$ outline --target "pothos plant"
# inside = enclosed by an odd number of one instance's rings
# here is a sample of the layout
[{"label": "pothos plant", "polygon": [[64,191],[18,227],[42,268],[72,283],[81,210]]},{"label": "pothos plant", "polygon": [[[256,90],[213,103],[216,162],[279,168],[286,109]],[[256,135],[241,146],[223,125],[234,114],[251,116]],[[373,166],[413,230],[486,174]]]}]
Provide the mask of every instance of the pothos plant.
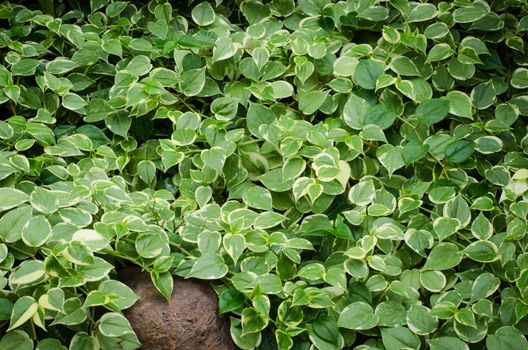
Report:
[{"label": "pothos plant", "polygon": [[[232,338],[241,349],[382,349],[519,350],[528,348],[528,243],[526,221],[528,213],[528,139],[525,119],[528,115],[528,61],[524,44],[528,27],[528,3],[520,0],[468,0],[415,2],[406,0],[323,0],[149,1],[65,1],[3,2],[0,6],[0,104],[0,349],[136,349],[141,345],[121,311],[133,305],[138,296],[115,277],[120,266],[134,264],[148,271],[159,293],[171,297],[173,276],[209,280],[219,294],[219,313],[230,317]],[[95,308],[107,310],[101,317]]]}]

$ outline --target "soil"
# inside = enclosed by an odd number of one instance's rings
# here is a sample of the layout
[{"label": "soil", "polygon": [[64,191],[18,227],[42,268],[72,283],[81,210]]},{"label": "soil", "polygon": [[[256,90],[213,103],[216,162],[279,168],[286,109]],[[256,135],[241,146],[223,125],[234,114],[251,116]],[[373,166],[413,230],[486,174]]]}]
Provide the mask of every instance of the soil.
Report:
[{"label": "soil", "polygon": [[130,287],[141,298],[131,307],[123,312],[128,319],[142,344],[142,349],[155,350],[236,350],[237,348],[232,341],[229,329],[229,320],[218,315],[218,300],[215,292],[210,286],[204,283],[192,280],[175,279],[172,297],[170,302],[161,296],[152,283],[149,274],[144,272],[137,268],[126,268],[119,272],[119,279]]}]

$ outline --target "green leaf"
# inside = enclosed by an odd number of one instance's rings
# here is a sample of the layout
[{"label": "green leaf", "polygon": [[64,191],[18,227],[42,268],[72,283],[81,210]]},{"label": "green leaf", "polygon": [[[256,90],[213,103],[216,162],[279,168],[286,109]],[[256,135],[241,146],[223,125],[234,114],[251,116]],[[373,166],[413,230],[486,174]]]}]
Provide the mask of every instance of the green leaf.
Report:
[{"label": "green leaf", "polygon": [[433,244],[433,236],[429,231],[423,230],[410,229],[405,232],[404,239],[406,244],[413,250],[420,255],[425,256],[425,250],[432,248]]},{"label": "green leaf", "polygon": [[494,243],[487,241],[478,241],[473,243],[472,243],[465,248],[463,252],[471,259],[480,262],[492,262],[499,259],[498,249]]},{"label": "green leaf", "polygon": [[467,326],[471,328],[477,328],[474,314],[470,308],[466,307],[461,309],[455,313],[455,320],[460,324],[464,326]]},{"label": "green leaf", "polygon": [[34,75],[37,67],[42,63],[39,60],[27,58],[24,58],[17,62],[11,67],[11,71],[12,75],[17,76],[27,76]]},{"label": "green leaf", "polygon": [[471,99],[475,107],[479,109],[485,109],[492,105],[495,100],[496,96],[496,91],[492,80],[487,81],[489,82],[482,83],[476,86],[471,92]]},{"label": "green leaf", "polygon": [[397,44],[400,40],[400,34],[397,29],[394,28],[389,26],[385,26],[382,31],[382,35],[385,40],[391,44]]},{"label": "green leaf", "polygon": [[461,80],[466,80],[470,78],[474,75],[475,71],[475,65],[472,63],[462,63],[459,58],[455,59],[452,59],[449,61],[447,69],[450,75],[455,78]]},{"label": "green leaf", "polygon": [[141,257],[148,258],[155,258],[159,256],[163,253],[164,248],[166,244],[161,234],[157,232],[147,232],[139,235],[135,241],[135,248],[137,252]]},{"label": "green leaf", "polygon": [[21,90],[19,86],[13,85],[9,85],[11,86],[6,86],[3,90],[4,94],[12,100],[12,101],[17,102],[18,102],[18,98],[19,100]]},{"label": "green leaf", "polygon": [[215,146],[208,150],[203,150],[200,155],[205,165],[219,172],[221,171],[224,165],[226,158],[224,149]]},{"label": "green leaf", "polygon": [[198,204],[201,207],[208,203],[212,196],[212,189],[208,186],[201,186],[196,189],[195,193],[195,197]]},{"label": "green leaf", "polygon": [[125,70],[135,76],[139,77],[144,75],[150,72],[153,67],[151,63],[150,58],[144,55],[137,55],[139,56],[134,56],[129,62],[125,68]]},{"label": "green leaf", "polygon": [[457,8],[453,13],[453,20],[458,23],[469,23],[474,22],[484,17],[488,11],[487,11],[486,7],[478,3],[473,5]]},{"label": "green leaf", "polygon": [[487,336],[486,343],[487,349],[492,350],[519,350],[524,349],[528,346],[528,342],[521,331],[511,326],[503,326],[497,330],[494,334]]},{"label": "green leaf", "polygon": [[[151,273],[151,278],[156,288],[163,296],[166,300],[170,301],[172,295],[174,284],[173,275],[169,272],[158,273]],[[130,302],[132,301],[129,297]]]},{"label": "green leaf", "polygon": [[354,75],[354,79],[357,84],[361,87],[365,89],[371,89],[371,90],[376,88],[376,82],[379,77],[383,74],[385,69],[385,65],[381,61],[373,60],[359,60],[356,66]]},{"label": "green leaf", "polygon": [[366,9],[360,13],[359,17],[367,19],[371,21],[378,21],[376,22],[382,21],[386,19],[388,15],[388,11],[385,7],[381,6],[371,6]]},{"label": "green leaf", "polygon": [[455,234],[461,225],[461,221],[458,218],[440,217],[435,220],[433,224],[434,230],[438,237],[440,241],[441,241]]},{"label": "green leaf", "polygon": [[363,121],[365,125],[374,125],[378,127],[383,130],[389,128],[394,122],[396,118],[395,113],[383,105],[381,104],[370,107]]},{"label": "green leaf", "polygon": [[490,238],[493,234],[493,228],[491,222],[481,213],[480,213],[471,224],[471,232],[475,238],[485,240]]},{"label": "green leaf", "polygon": [[308,329],[309,333],[310,340],[319,348],[340,348],[339,344],[343,344],[343,339],[338,329],[335,319],[327,316],[323,316],[316,319]]},{"label": "green leaf", "polygon": [[427,56],[427,61],[432,62],[440,61],[445,59],[449,57],[453,54],[453,50],[452,49],[448,44],[442,43],[441,44],[437,44],[430,49]]},{"label": "green leaf", "polygon": [[116,298],[113,298],[112,303],[120,309],[126,309],[132,306],[140,297],[134,293],[128,286],[121,282],[114,280],[106,280],[99,285],[98,290],[102,292],[107,295],[111,295]]},{"label": "green leaf", "polygon": [[133,331],[128,320],[122,315],[117,313],[106,313],[102,316],[98,322],[98,327],[99,332],[105,336],[110,337],[117,337],[132,333]]},{"label": "green leaf", "polygon": [[445,337],[440,337],[432,339],[427,341],[431,349],[432,350],[470,350],[467,344],[461,340],[455,337],[443,336]]},{"label": "green leaf", "polygon": [[363,140],[374,141],[378,141],[387,142],[385,135],[381,129],[376,125],[375,125],[369,124],[371,125],[366,125],[360,133],[360,135]]},{"label": "green leaf", "polygon": [[222,97],[214,100],[211,104],[210,108],[212,113],[214,113],[216,118],[220,120],[229,120],[233,119],[236,115],[238,107],[238,103],[237,103],[236,99],[229,97]]},{"label": "green leaf", "polygon": [[412,10],[409,15],[407,19],[407,23],[421,22],[430,20],[437,16],[438,12],[436,8],[433,4],[422,3],[418,3]]},{"label": "green leaf", "polygon": [[198,235],[198,247],[202,255],[214,255],[217,251],[220,246],[222,240],[221,235],[217,232],[212,232],[204,231]]},{"label": "green leaf", "polygon": [[113,113],[108,116],[105,120],[106,125],[114,134],[119,135],[125,138],[128,136],[128,132],[132,122],[131,117],[123,113]]},{"label": "green leaf", "polygon": [[237,234],[232,235],[230,234],[226,234],[223,239],[223,246],[235,264],[236,264],[246,247],[246,240],[243,235]]},{"label": "green leaf", "polygon": [[97,342],[95,338],[83,332],[77,332],[73,337],[70,344],[70,349],[73,350],[97,350],[98,346]]},{"label": "green leaf", "polygon": [[444,216],[449,218],[456,219],[460,222],[459,229],[465,227],[470,223],[471,219],[471,213],[468,205],[466,201],[459,195],[447,201],[444,207],[443,212]]},{"label": "green leaf", "polygon": [[27,333],[21,330],[13,330],[15,331],[7,332],[0,340],[0,348],[4,350],[33,350],[33,342]]},{"label": "green leaf", "polygon": [[431,99],[418,105],[415,112],[417,118],[422,122],[427,125],[432,125],[441,121],[448,115],[449,110],[450,106],[449,101],[442,99]]},{"label": "green leaf", "polygon": [[473,154],[475,145],[474,146],[474,142],[467,140],[456,140],[448,145],[445,151],[446,159],[452,163],[456,164],[464,162],[466,160]]},{"label": "green leaf", "polygon": [[63,251],[63,255],[65,259],[74,264],[79,265],[85,266],[93,264],[93,253],[89,248],[84,242],[76,241],[72,241],[68,243]]},{"label": "green leaf", "polygon": [[241,319],[242,331],[242,335],[245,335],[258,332],[264,329],[268,324],[268,318],[261,314],[253,308],[245,308],[242,312]]},{"label": "green leaf", "polygon": [[442,272],[438,271],[420,271],[420,282],[423,287],[429,291],[434,292],[440,292],[446,285],[447,281],[445,276]]},{"label": "green leaf", "polygon": [[150,41],[147,40],[143,38],[134,38],[129,42],[128,46],[132,49],[138,51],[147,52],[151,51],[153,47]]},{"label": "green leaf", "polygon": [[79,266],[78,271],[80,276],[81,276],[88,281],[98,281],[106,277],[113,267],[113,265],[109,263],[105,260],[96,256],[92,265],[86,266]]},{"label": "green leaf", "polygon": [[409,165],[425,157],[429,151],[429,147],[427,144],[423,144],[413,140],[405,145],[402,150],[402,154],[405,164],[405,165]]},{"label": "green leaf", "polygon": [[438,325],[438,320],[435,316],[431,314],[431,310],[430,310],[424,306],[418,305],[412,305],[407,313],[407,325],[412,332],[419,335],[426,335],[431,333],[437,329]]},{"label": "green leaf", "polygon": [[125,8],[127,4],[126,2],[122,1],[117,1],[108,5],[106,9],[106,15],[112,18],[118,16]]},{"label": "green leaf", "polygon": [[244,192],[242,196],[243,201],[250,207],[265,210],[272,210],[272,197],[270,192],[265,188],[259,186],[255,186]]},{"label": "green leaf", "polygon": [[378,317],[374,313],[374,311],[371,306],[366,303],[362,302],[353,302],[343,309],[340,314],[338,321],[338,326],[344,328],[356,330],[363,330],[370,329],[376,326],[378,322]]},{"label": "green leaf", "polygon": [[14,271],[10,276],[9,282],[11,286],[15,289],[21,287],[25,287],[30,286],[42,281],[46,279],[46,272],[45,267],[43,262],[39,260],[28,260],[21,263]]},{"label": "green leaf", "polygon": [[382,328],[381,330],[383,345],[388,349],[414,349],[418,350],[421,346],[421,342],[419,338],[408,329],[404,327],[396,327],[392,328]]},{"label": "green leaf", "polygon": [[310,91],[303,94],[299,94],[299,108],[303,113],[307,115],[315,113],[321,106],[324,102],[328,95],[328,91]]},{"label": "green leaf", "polygon": [[475,140],[475,149],[479,152],[483,154],[490,154],[498,152],[503,148],[503,141],[499,138],[495,136],[482,136]]},{"label": "green leaf", "polygon": [[237,310],[243,306],[245,300],[243,294],[239,292],[234,289],[225,289],[219,296],[219,311],[220,315],[233,311]]},{"label": "green leaf", "polygon": [[21,235],[23,242],[27,245],[31,247],[38,247],[45,244],[51,235],[51,226],[48,220],[42,215],[38,215],[31,218],[26,224],[23,228]]},{"label": "green leaf", "polygon": [[249,107],[247,114],[246,121],[248,130],[256,137],[262,137],[262,133],[260,129],[260,125],[270,125],[275,121],[276,117],[274,112],[270,109],[262,105],[252,103]]},{"label": "green leaf", "polygon": [[0,188],[0,198],[2,198],[2,201],[0,201],[0,211],[5,211],[16,207],[28,201],[30,197],[25,193],[19,190],[12,188],[2,187],[4,188]]},{"label": "green leaf", "polygon": [[445,270],[450,269],[458,265],[461,261],[463,257],[462,253],[456,245],[452,243],[440,243],[432,249],[428,256],[427,260],[422,270]]},{"label": "green leaf", "polygon": [[471,100],[465,93],[458,91],[449,91],[446,96],[450,103],[450,108],[449,113],[453,114],[457,116],[464,117],[469,119],[473,119],[472,114],[472,108],[473,106]]},{"label": "green leaf", "polygon": [[191,15],[194,22],[200,26],[207,26],[211,24],[215,21],[216,16],[214,10],[208,2],[202,2],[193,8]]},{"label": "green leaf", "polygon": [[485,272],[478,276],[475,280],[472,287],[471,292],[471,302],[475,302],[486,298],[493,294],[497,290],[500,285],[500,279],[489,273]]},{"label": "green leaf", "polygon": [[213,50],[213,62],[225,60],[230,58],[236,54],[237,50],[232,41],[230,37],[224,36],[217,39],[215,43],[215,47]]},{"label": "green leaf", "polygon": [[343,116],[345,123],[352,128],[358,130],[362,129],[367,113],[371,106],[367,101],[360,97],[352,93],[344,106]]},{"label": "green leaf", "polygon": [[104,51],[108,53],[119,57],[122,58],[122,48],[121,44],[118,39],[113,38],[109,38],[111,39],[106,40],[101,43],[101,46]]},{"label": "green leaf", "polygon": [[414,62],[409,58],[405,56],[395,56],[391,61],[390,66],[391,70],[400,75],[405,76],[421,76],[421,74]]},{"label": "green leaf", "polygon": [[95,230],[91,229],[81,229],[72,234],[72,239],[75,240],[80,241],[84,243],[94,252],[102,250],[108,246],[108,242],[107,238],[100,233]]},{"label": "green leaf", "polygon": [[65,295],[63,290],[59,288],[53,288],[48,290],[47,294],[41,296],[38,301],[39,306],[41,306],[47,309],[62,312],[64,312],[64,307]]},{"label": "green leaf", "polygon": [[148,184],[152,184],[155,182],[156,176],[156,167],[154,163],[152,161],[148,160],[143,160],[138,163],[137,168],[137,173],[140,179],[146,183]]},{"label": "green leaf", "polygon": [[295,179],[303,173],[306,168],[306,161],[299,157],[294,157],[286,160],[283,165],[282,169],[282,173],[284,180],[288,180]]},{"label": "green leaf", "polygon": [[415,102],[416,98],[416,92],[414,86],[411,81],[405,80],[398,80],[395,85],[398,90],[399,91],[404,95],[410,99],[414,100]]},{"label": "green leaf", "polygon": [[147,27],[152,34],[163,40],[166,39],[168,32],[169,28],[167,22],[164,20],[157,20],[159,21],[152,22],[148,22]]},{"label": "green leaf", "polygon": [[199,68],[193,69],[183,72],[179,86],[180,90],[187,96],[193,96],[197,95],[204,89],[206,80],[205,67],[203,68]]},{"label": "green leaf", "polygon": [[75,111],[79,111],[84,108],[87,104],[87,103],[83,98],[78,95],[74,93],[68,93],[63,96],[62,103],[63,107],[67,108],[67,109]]},{"label": "green leaf", "polygon": [[377,305],[375,312],[379,319],[378,326],[395,327],[403,326],[406,322],[406,310],[402,304],[396,301],[386,301]]},{"label": "green leaf", "polygon": [[385,144],[378,148],[376,155],[380,162],[383,166],[388,172],[390,177],[396,169],[397,170],[405,165],[405,161],[404,161],[401,148],[396,147],[390,144]]},{"label": "green leaf", "polygon": [[354,71],[355,68],[358,62],[358,59],[353,57],[346,56],[342,56],[338,58],[337,58],[333,66],[334,70],[334,74],[337,76],[343,76],[348,77],[353,75]]},{"label": "green leaf", "polygon": [[240,325],[240,320],[235,318],[231,318],[231,322],[230,331],[232,338],[236,345],[243,349],[252,349],[257,347],[261,342],[262,337],[261,336],[261,332],[256,332],[242,335],[242,328]]},{"label": "green leaf", "polygon": [[94,149],[96,149],[103,145],[107,145],[111,143],[111,141],[101,129],[92,125],[84,125],[77,128],[77,132],[86,136],[91,140]]},{"label": "green leaf", "polygon": [[523,89],[528,88],[528,69],[524,68],[518,68],[512,73],[512,77],[510,81],[511,86],[518,89]]},{"label": "green leaf", "polygon": [[369,204],[374,200],[375,196],[375,188],[372,180],[367,180],[358,183],[351,188],[348,194],[348,199],[354,204],[361,206],[365,206]]},{"label": "green leaf", "polygon": [[221,257],[216,255],[206,255],[198,258],[194,263],[189,273],[186,277],[189,278],[198,278],[208,280],[215,279],[219,279],[225,276],[228,272],[228,268]]},{"label": "green leaf", "polygon": [[16,301],[13,307],[10,319],[10,323],[7,332],[14,329],[19,327],[32,318],[37,311],[38,305],[32,297],[28,296],[23,296]]},{"label": "green leaf", "polygon": [[290,335],[287,333],[281,330],[277,330],[275,334],[276,338],[277,346],[281,349],[290,349],[293,345],[293,340],[292,340]]}]

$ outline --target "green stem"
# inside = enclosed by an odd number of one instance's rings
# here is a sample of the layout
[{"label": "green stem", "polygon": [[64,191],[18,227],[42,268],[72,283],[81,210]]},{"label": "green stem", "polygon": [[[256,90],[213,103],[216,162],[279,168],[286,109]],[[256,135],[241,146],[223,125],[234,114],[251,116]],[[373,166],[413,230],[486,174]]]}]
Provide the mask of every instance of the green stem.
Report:
[{"label": "green stem", "polygon": [[399,47],[400,45],[400,41],[398,44],[394,45],[390,52],[388,54],[387,58],[386,58],[384,63],[387,64],[391,57],[394,53]]},{"label": "green stem", "polygon": [[132,262],[137,265],[143,267],[137,260],[131,257],[123,255],[114,251],[105,251],[106,254]]},{"label": "green stem", "polygon": [[35,340],[37,340],[37,336],[35,326],[33,321],[30,321],[30,327],[32,335],[32,339]]},{"label": "green stem", "polygon": [[169,244],[186,255],[190,257],[194,257],[196,256],[192,254],[187,250],[179,245],[173,244]]},{"label": "green stem", "polygon": [[429,213],[434,215],[438,215],[438,213],[436,213],[429,209],[422,206],[418,207],[422,210],[423,210]]},{"label": "green stem", "polygon": [[180,97],[181,98],[179,98],[182,104],[186,107],[193,112],[198,113],[196,114],[201,114],[198,110],[191,105],[187,103],[184,99]]},{"label": "green stem", "polygon": [[256,139],[253,139],[248,141],[242,142],[237,145],[242,146],[258,143],[266,140],[263,140],[265,139],[260,138]]},{"label": "green stem", "polygon": [[27,256],[31,257],[32,259],[36,259],[34,254],[32,254],[14,246],[12,244],[6,243],[5,243],[9,248],[10,249],[11,249]]},{"label": "green stem", "polygon": [[[405,119],[400,116],[397,116],[397,119],[409,126],[414,132],[416,136],[421,143],[425,142],[424,141],[420,136],[417,131],[414,125],[413,125]],[[447,171],[445,168],[444,164],[433,154],[429,151],[428,154],[432,157],[434,161],[440,165],[442,169],[442,171],[447,178],[449,178]]]},{"label": "green stem", "polygon": [[197,153],[199,153],[203,151],[200,149],[189,149],[191,150],[187,150],[182,153],[188,154]]}]

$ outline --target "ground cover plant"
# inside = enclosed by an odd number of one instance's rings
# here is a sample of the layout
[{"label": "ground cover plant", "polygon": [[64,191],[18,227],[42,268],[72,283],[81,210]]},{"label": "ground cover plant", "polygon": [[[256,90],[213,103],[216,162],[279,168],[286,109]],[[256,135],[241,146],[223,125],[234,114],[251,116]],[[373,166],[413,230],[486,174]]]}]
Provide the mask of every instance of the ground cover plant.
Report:
[{"label": "ground cover plant", "polygon": [[528,139],[525,119],[528,115],[528,59],[524,42],[528,24],[528,4],[522,0],[456,1],[359,0],[183,1],[3,1],[0,10],[0,349],[136,349],[141,345],[121,311],[133,305],[138,296],[116,279],[116,269],[137,264],[150,273],[158,292],[169,298],[174,276],[210,280],[219,295],[219,313],[230,317],[232,338],[241,349],[482,349],[501,350],[528,349],[528,243],[526,223],[528,212]]}]

